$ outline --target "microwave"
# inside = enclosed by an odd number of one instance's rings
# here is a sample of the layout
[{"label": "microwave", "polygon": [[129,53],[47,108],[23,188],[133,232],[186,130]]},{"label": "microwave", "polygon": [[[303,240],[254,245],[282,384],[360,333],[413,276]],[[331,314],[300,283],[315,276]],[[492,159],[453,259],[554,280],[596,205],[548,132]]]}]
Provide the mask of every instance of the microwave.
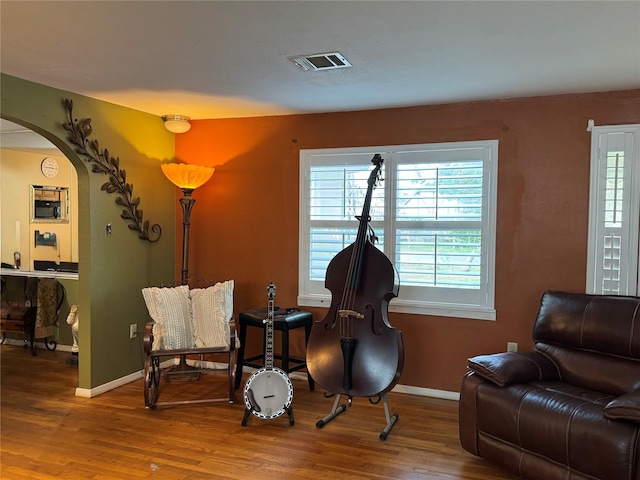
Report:
[{"label": "microwave", "polygon": [[60,219],[62,210],[61,209],[61,201],[34,200],[34,219]]}]

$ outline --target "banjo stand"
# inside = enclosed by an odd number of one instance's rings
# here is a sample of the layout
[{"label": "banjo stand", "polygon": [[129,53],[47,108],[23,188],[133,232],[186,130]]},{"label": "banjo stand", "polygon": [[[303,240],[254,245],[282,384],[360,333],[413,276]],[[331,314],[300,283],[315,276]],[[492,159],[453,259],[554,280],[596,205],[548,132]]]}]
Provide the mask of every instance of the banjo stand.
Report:
[{"label": "banjo stand", "polygon": [[[386,393],[379,396],[377,401],[373,401],[370,397],[369,399],[370,403],[375,404],[380,402],[380,399],[382,399],[387,423],[384,429],[379,436],[381,440],[385,440],[387,436],[398,419],[399,416],[397,412],[390,416]],[[346,410],[347,406],[345,404],[339,405],[342,394],[338,394],[335,399],[332,410],[329,414],[316,423],[316,428],[321,428]],[[352,404],[352,397],[348,397],[349,408]]]},{"label": "banjo stand", "polygon": [[[242,422],[241,421],[242,426],[246,426],[249,418],[251,414],[255,415],[260,413],[261,409],[255,400],[252,389],[248,389],[247,394],[248,400],[252,407],[245,407],[245,411]],[[286,412],[289,418],[289,424],[294,426],[295,420],[293,414],[293,409],[291,405],[286,408]]]}]

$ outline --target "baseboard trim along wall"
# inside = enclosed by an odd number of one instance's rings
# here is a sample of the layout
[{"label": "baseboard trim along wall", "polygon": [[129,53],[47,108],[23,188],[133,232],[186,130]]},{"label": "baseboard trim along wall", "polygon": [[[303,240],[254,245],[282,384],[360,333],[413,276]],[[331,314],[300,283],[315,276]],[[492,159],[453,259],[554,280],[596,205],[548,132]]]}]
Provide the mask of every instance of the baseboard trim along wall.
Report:
[{"label": "baseboard trim along wall", "polygon": [[[27,339],[23,339],[5,338],[4,344],[18,346],[30,347],[29,341]],[[55,350],[70,352],[72,351],[72,346],[68,345],[57,344]],[[47,349],[45,343],[40,341],[34,342],[34,346],[41,350]]]},{"label": "baseboard trim along wall", "polygon": [[[76,388],[75,395],[80,397],[91,398],[139,379],[143,376],[143,371],[139,371],[91,389]],[[455,392],[426,388],[404,385],[397,385],[393,388],[392,392],[422,396],[441,399],[459,401],[459,392]],[[226,364],[215,362],[207,362],[193,361],[189,360],[188,364],[195,366],[212,369],[226,369]],[[166,360],[160,364],[161,368],[169,367],[178,363],[178,358]],[[294,379],[300,379],[306,381],[306,374],[299,372],[292,372],[289,376]],[[253,373],[256,369],[247,367],[243,367],[243,372],[248,373]]]}]

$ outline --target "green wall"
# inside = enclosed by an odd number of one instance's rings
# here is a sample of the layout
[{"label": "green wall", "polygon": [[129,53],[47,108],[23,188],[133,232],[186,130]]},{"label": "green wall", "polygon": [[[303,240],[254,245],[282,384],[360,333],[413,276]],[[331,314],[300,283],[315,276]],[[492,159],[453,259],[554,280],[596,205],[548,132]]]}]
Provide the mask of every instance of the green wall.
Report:
[{"label": "green wall", "polygon": [[[79,305],[80,323],[80,348],[79,389],[92,389],[142,369],[142,333],[149,318],[141,293],[145,286],[175,283],[175,233],[176,203],[175,188],[162,174],[159,163],[174,160],[174,135],[166,131],[160,117],[31,82],[0,73],[0,116],[30,128],[50,140],[70,159],[78,173],[79,223],[79,279],[75,298],[68,300]],[[75,153],[62,126],[66,119],[63,101],[66,97],[74,101],[73,118],[90,118],[93,132],[89,138],[98,140],[101,148],[109,150],[110,156],[120,158],[120,168],[126,170],[127,182],[133,185],[133,197],[139,197],[144,220],[162,226],[162,237],[154,243],[139,239],[120,216],[122,208],[115,203],[116,195],[100,190],[109,177],[91,172],[91,167]],[[130,341],[128,333],[132,322],[138,325],[138,338]],[[105,232],[107,223],[112,225],[112,234],[108,237]]]}]

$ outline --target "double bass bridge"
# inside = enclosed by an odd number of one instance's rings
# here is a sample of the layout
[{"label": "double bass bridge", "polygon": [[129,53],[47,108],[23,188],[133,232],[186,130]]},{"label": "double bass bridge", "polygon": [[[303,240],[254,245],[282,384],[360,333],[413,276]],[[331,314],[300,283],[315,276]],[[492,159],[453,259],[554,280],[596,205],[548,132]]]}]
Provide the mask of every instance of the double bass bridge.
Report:
[{"label": "double bass bridge", "polygon": [[352,310],[344,309],[338,311],[338,314],[341,319],[345,319],[350,317],[354,317],[360,319],[365,318],[365,315],[359,312]]},{"label": "double bass bridge", "polygon": [[[366,315],[357,311],[349,309],[340,309],[337,316],[341,321],[341,323],[348,321],[353,318],[358,319],[365,319]],[[371,332],[376,335],[381,335],[383,330],[375,328],[375,311],[372,304],[367,304],[365,307],[369,314]],[[347,322],[346,332],[349,330],[348,324]],[[345,336],[349,337],[350,335],[347,333]]]}]

